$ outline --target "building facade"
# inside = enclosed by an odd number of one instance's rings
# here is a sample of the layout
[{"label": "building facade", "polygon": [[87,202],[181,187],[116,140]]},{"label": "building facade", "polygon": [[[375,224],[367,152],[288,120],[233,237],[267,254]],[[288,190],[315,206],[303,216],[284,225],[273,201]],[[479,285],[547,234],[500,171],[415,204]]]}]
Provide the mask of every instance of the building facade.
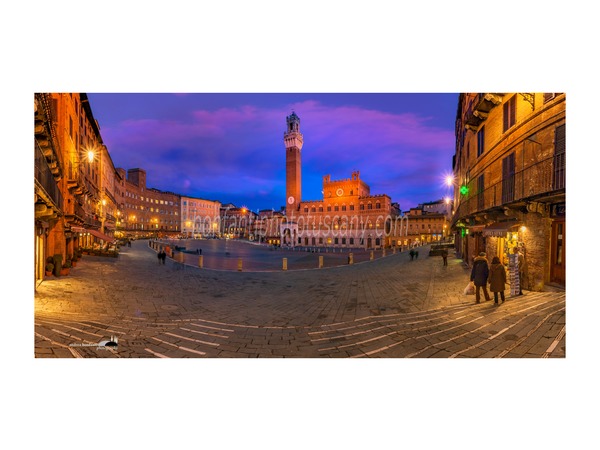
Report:
[{"label": "building facade", "polygon": [[221,202],[209,200],[193,197],[181,196],[180,200],[181,208],[181,227],[182,233],[185,237],[196,238],[216,237],[220,232],[220,214]]},{"label": "building facade", "polygon": [[355,248],[380,248],[401,245],[399,241],[401,237],[405,236],[406,230],[397,204],[393,204],[389,195],[371,195],[369,185],[361,180],[359,171],[352,172],[349,179],[332,180],[330,175],[324,176],[322,188],[323,198],[319,200],[302,201],[301,176],[301,152],[303,144],[303,137],[300,131],[300,119],[294,112],[286,118],[287,128],[284,137],[286,156],[286,217],[281,224],[281,246],[287,246]]},{"label": "building facade", "polygon": [[565,284],[566,247],[566,96],[561,93],[465,93],[460,95],[456,120],[456,151],[452,161],[455,183],[452,228],[455,234],[457,254],[470,263],[478,252],[485,251],[489,258],[498,255],[503,263],[508,263],[508,255],[517,246],[524,255],[527,269],[523,283],[525,289],[540,290],[548,283]]},{"label": "building facade", "polygon": [[253,240],[257,242],[275,246],[281,246],[281,225],[284,221],[285,217],[285,208],[282,208],[282,210],[278,211],[271,209],[260,210],[258,214],[257,220],[253,225]]},{"label": "building facade", "polygon": [[443,241],[449,234],[449,220],[444,212],[439,212],[433,208],[427,208],[433,204],[437,204],[437,202],[423,204],[416,208],[411,208],[404,216],[406,219],[406,236],[401,240],[402,246],[410,246],[421,245]]},{"label": "building facade", "polygon": [[119,223],[117,236],[122,237],[140,238],[145,237],[162,237],[179,235],[181,231],[181,209],[180,202],[181,196],[175,193],[147,187],[146,171],[139,168],[127,169],[120,168],[116,170],[120,174]]},{"label": "building facade", "polygon": [[71,259],[78,248],[96,242],[107,243],[113,240],[112,233],[116,226],[117,196],[116,187],[119,176],[115,171],[101,136],[99,126],[93,115],[86,94],[74,93],[35,93],[34,98],[34,168],[35,254],[34,277],[37,282],[43,279],[46,259],[51,258],[58,263],[55,271],[61,263]]},{"label": "building facade", "polygon": [[220,210],[220,216],[221,236],[230,239],[248,239],[253,238],[253,230],[257,220],[258,214],[245,207],[238,207],[233,204],[229,203],[221,205]]}]

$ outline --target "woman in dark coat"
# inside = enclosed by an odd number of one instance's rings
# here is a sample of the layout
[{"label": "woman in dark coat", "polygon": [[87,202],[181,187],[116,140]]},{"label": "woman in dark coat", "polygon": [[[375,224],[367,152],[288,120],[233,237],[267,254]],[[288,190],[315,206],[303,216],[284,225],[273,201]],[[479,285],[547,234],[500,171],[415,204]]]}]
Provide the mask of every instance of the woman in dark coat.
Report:
[{"label": "woman in dark coat", "polygon": [[474,260],[471,274],[470,279],[474,283],[476,290],[476,303],[480,303],[480,289],[483,289],[484,296],[487,302],[491,299],[486,287],[488,279],[489,271],[488,263],[484,252],[481,252]]},{"label": "woman in dark coat", "polygon": [[500,293],[501,300],[504,302],[505,298],[504,292],[506,280],[506,273],[505,268],[500,262],[498,256],[494,257],[490,266],[488,280],[490,284],[490,289],[494,294],[494,299],[495,305],[498,305],[498,293]]}]

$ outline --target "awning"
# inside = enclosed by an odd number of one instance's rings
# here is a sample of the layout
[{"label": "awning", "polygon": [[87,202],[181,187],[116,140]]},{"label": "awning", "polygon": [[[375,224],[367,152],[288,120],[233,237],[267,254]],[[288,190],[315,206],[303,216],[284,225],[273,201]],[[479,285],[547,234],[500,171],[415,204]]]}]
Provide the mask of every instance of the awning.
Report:
[{"label": "awning", "polygon": [[94,236],[107,242],[113,242],[116,240],[113,236],[109,236],[97,230],[91,229],[86,229],[82,227],[73,227],[72,225],[71,229],[72,231],[77,232],[85,233],[89,233]]},{"label": "awning", "polygon": [[469,233],[482,232],[485,228],[485,226],[483,225],[474,225],[472,226],[468,226]]},{"label": "awning", "polygon": [[512,221],[510,222],[496,222],[489,225],[484,228],[482,233],[484,237],[485,236],[506,237],[506,233],[513,230],[517,229],[522,224]]}]

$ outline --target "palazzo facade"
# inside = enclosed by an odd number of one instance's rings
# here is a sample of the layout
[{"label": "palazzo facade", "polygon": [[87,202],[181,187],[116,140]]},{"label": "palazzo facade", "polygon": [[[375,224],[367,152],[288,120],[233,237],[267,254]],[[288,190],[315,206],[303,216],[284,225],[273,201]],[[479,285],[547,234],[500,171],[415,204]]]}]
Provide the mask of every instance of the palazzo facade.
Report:
[{"label": "palazzo facade", "polygon": [[456,151],[452,162],[455,181],[454,203],[455,207],[452,224],[456,239],[456,249],[458,256],[469,262],[481,251],[485,251],[489,257],[498,256],[505,264],[516,246],[524,256],[527,268],[523,282],[524,288],[539,291],[548,283],[565,286],[566,262],[566,97],[564,93],[462,93],[459,98],[456,122]]},{"label": "palazzo facade", "polygon": [[300,131],[300,118],[293,112],[287,119],[287,129],[284,135],[286,153],[286,216],[281,225],[281,246],[286,247],[301,246],[306,247],[371,248],[393,247],[402,245],[407,228],[406,218],[401,216],[399,208],[387,194],[372,195],[368,184],[361,180],[359,171],[352,172],[350,178],[338,180],[332,180],[330,175],[324,176],[322,186],[323,198],[319,200],[302,200],[301,179],[301,152],[303,144],[303,137]]}]

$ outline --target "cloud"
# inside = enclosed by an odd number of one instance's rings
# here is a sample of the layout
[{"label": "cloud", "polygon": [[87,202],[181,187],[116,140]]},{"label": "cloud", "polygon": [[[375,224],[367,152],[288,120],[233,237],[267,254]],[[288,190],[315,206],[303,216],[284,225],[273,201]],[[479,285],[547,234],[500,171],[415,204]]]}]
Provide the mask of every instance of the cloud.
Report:
[{"label": "cloud", "polygon": [[[332,106],[312,100],[276,107],[265,107],[249,104],[211,110],[198,108],[169,119],[129,119],[101,130],[116,165],[125,164],[125,168],[142,167],[148,171],[148,185],[186,195],[207,196],[223,195],[222,202],[228,202],[228,195],[253,198],[272,195],[279,199],[268,203],[282,203],[285,195],[285,156],[283,138],[286,126],[285,117],[295,110],[301,120],[301,130],[304,136],[304,147],[302,151],[303,178],[321,180],[322,175],[331,174],[333,178],[348,178],[352,170],[360,170],[362,179],[371,185],[372,193],[387,193],[394,200],[421,192],[432,196],[431,187],[450,166],[454,140],[453,130],[438,128],[432,125],[429,117],[411,113],[394,113],[348,105]],[[303,198],[314,200],[315,191],[320,195],[321,185],[302,187],[308,193]]]}]

